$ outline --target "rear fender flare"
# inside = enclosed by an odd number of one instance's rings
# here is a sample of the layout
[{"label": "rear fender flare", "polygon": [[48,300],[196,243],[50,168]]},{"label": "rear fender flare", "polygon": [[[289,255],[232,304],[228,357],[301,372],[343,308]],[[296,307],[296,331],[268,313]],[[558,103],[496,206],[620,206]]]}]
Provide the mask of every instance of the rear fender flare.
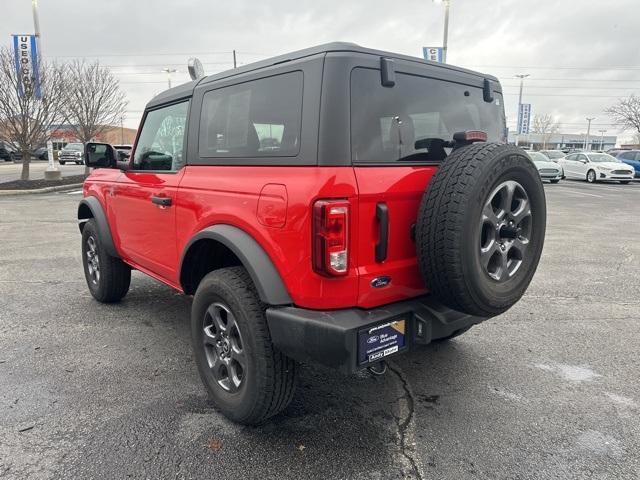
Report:
[{"label": "rear fender flare", "polygon": [[180,279],[182,275],[185,258],[191,246],[198,241],[204,239],[211,239],[221,243],[235,254],[249,273],[262,301],[270,305],[289,305],[293,303],[279,273],[268,255],[259,243],[246,232],[234,226],[223,224],[219,224],[204,229],[195,234],[187,244],[183,251],[180,262]]}]

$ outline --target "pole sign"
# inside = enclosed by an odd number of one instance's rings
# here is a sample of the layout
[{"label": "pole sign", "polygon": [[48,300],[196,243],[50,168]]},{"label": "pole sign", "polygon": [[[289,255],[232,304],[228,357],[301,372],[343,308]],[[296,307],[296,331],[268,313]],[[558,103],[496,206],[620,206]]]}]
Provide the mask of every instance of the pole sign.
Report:
[{"label": "pole sign", "polygon": [[425,60],[433,61],[441,63],[443,62],[443,47],[423,47],[423,55]]},{"label": "pole sign", "polygon": [[519,107],[517,129],[517,134],[529,134],[530,130],[531,108],[531,104],[520,104]]},{"label": "pole sign", "polygon": [[39,75],[40,71],[38,63],[38,44],[36,35],[13,35],[13,41],[15,61],[15,65],[18,81],[18,95],[21,97],[28,97],[35,96],[39,101],[42,97],[41,88]]}]

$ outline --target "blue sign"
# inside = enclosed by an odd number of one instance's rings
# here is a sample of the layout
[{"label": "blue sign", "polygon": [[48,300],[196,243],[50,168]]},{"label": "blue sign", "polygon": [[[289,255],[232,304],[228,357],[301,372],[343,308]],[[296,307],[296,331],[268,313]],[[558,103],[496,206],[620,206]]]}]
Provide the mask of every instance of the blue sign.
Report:
[{"label": "blue sign", "polygon": [[441,63],[443,62],[443,47],[423,47],[423,56],[425,60],[433,61]]},{"label": "blue sign", "polygon": [[520,104],[519,106],[517,126],[517,134],[528,134],[530,130],[531,110],[531,104]]},{"label": "blue sign", "polygon": [[13,35],[13,41],[15,61],[15,65],[18,81],[18,95],[21,97],[30,97],[35,96],[39,101],[42,97],[39,73],[40,75],[37,37],[34,35]]}]

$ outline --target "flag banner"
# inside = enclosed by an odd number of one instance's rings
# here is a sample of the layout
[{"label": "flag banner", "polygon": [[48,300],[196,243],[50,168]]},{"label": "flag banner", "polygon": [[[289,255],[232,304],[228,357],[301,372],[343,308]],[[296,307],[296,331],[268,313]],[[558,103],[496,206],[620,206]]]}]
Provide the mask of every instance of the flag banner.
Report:
[{"label": "flag banner", "polygon": [[528,134],[530,131],[531,107],[531,104],[520,104],[519,109],[518,115],[517,132],[519,134]]},{"label": "flag banner", "polygon": [[424,59],[441,63],[443,62],[443,47],[423,47],[423,53]]},{"label": "flag banner", "polygon": [[41,92],[37,37],[34,35],[13,35],[13,41],[15,60],[15,66],[18,78],[18,93],[20,97],[30,97],[34,96],[38,100],[42,98]]}]

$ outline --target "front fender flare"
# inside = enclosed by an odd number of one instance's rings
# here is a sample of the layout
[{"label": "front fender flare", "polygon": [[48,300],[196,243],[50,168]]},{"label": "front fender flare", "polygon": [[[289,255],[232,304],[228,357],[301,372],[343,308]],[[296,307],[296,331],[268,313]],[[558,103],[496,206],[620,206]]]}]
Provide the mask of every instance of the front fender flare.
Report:
[{"label": "front fender flare", "polygon": [[[80,232],[82,232],[84,225],[90,218],[94,219],[102,245],[110,256],[118,258],[120,257],[115,247],[109,225],[103,208],[99,200],[95,197],[89,196],[80,201],[78,208],[77,218],[78,218]],[[85,215],[86,207],[90,210],[91,216]]]},{"label": "front fender flare", "polygon": [[183,262],[190,247],[196,242],[203,239],[211,239],[219,242],[224,245],[235,254],[249,273],[262,301],[270,305],[289,305],[293,303],[281,277],[267,253],[248,233],[234,226],[223,224],[219,224],[203,229],[193,236],[184,249],[180,261],[180,272],[182,272]]}]

